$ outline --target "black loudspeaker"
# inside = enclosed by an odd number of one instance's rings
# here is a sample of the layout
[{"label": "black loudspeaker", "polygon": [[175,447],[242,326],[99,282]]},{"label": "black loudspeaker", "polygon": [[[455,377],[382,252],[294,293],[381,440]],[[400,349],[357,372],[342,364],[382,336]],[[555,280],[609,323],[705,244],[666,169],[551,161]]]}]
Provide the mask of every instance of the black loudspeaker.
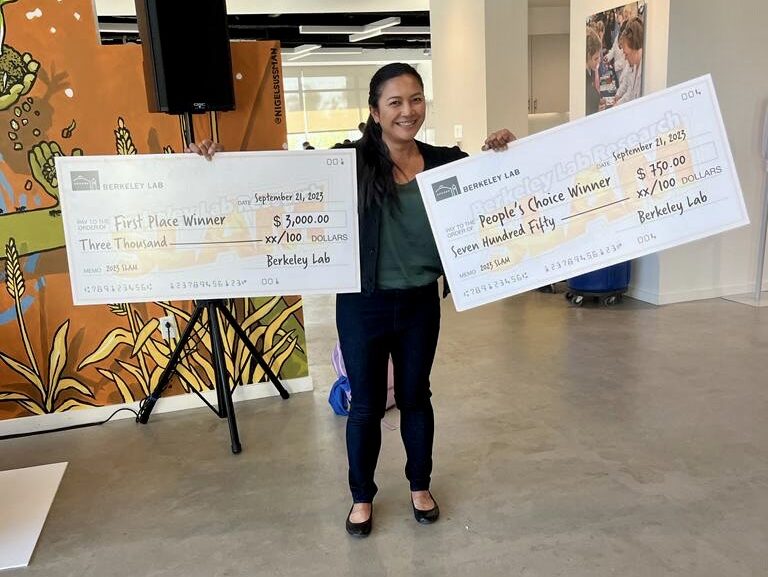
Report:
[{"label": "black loudspeaker", "polygon": [[139,31],[143,50],[144,72],[149,111],[175,114],[233,110],[235,106],[233,79],[225,0],[186,0],[182,2],[171,0],[135,0]]}]

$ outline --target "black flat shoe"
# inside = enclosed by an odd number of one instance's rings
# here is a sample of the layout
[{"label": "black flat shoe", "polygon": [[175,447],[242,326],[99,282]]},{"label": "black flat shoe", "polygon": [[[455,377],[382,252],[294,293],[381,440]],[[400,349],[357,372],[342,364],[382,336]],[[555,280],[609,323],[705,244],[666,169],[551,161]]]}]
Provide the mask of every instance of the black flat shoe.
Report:
[{"label": "black flat shoe", "polygon": [[431,524],[438,520],[440,514],[438,504],[430,492],[430,497],[432,497],[434,503],[434,507],[428,510],[418,510],[412,500],[411,500],[414,516],[417,522],[424,524]]},{"label": "black flat shoe", "polygon": [[354,504],[348,514],[346,521],[346,530],[349,535],[356,537],[367,537],[371,532],[372,528],[373,508],[371,508],[371,514],[367,520],[359,523],[350,522],[350,517]]}]

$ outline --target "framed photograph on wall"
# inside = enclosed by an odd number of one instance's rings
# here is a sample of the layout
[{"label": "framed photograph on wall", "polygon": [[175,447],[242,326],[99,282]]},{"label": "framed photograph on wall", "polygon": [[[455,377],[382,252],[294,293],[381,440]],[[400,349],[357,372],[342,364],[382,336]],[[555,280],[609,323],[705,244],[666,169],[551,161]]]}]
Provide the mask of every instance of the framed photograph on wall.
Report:
[{"label": "framed photograph on wall", "polygon": [[641,0],[591,15],[586,22],[585,114],[589,115],[635,99],[642,95],[643,69],[643,50],[645,43],[646,3]]}]

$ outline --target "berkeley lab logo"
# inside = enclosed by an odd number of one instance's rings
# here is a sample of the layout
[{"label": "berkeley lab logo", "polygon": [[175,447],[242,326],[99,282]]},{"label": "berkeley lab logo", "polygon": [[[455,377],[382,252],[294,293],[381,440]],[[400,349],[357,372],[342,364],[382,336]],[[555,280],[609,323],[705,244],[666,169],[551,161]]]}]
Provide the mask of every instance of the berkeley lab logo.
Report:
[{"label": "berkeley lab logo", "polygon": [[434,194],[437,202],[460,194],[460,187],[456,177],[452,177],[432,184]]},{"label": "berkeley lab logo", "polygon": [[72,171],[70,174],[72,190],[75,191],[96,190],[100,190],[99,173],[96,169],[89,171]]}]

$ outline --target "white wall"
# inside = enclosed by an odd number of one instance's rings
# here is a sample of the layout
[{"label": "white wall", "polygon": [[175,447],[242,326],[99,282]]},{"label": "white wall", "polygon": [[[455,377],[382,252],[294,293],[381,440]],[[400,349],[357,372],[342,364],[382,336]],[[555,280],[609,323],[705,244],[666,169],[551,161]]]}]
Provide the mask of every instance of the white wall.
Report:
[{"label": "white wall", "polygon": [[458,142],[466,152],[478,152],[489,131],[507,127],[521,137],[528,133],[527,108],[527,27],[528,23],[527,2],[519,0],[432,0],[430,14],[434,99],[434,124],[436,131],[436,143],[444,145],[457,144],[453,128],[460,124],[464,135]]},{"label": "white wall", "polygon": [[569,108],[570,35],[566,34],[529,35],[529,95],[534,115],[550,113],[567,113]]},{"label": "white wall", "polygon": [[[759,152],[763,118],[768,102],[768,50],[766,46],[768,15],[768,3],[763,0],[743,0],[727,3],[720,0],[674,0],[670,12],[670,37],[668,75],[670,85],[710,72],[715,84],[721,109],[752,225],[692,244],[665,251],[661,259],[660,302],[668,302],[749,292],[753,290],[756,271],[759,229],[763,207],[763,193],[764,163]],[[764,277],[763,289],[768,288],[768,278]]]},{"label": "white wall", "polygon": [[528,134],[528,99],[529,95],[528,76],[528,1],[485,0],[485,44],[487,111],[487,120],[486,125],[489,132],[504,128],[508,128],[520,138]]},{"label": "white wall", "polygon": [[[541,65],[541,51],[544,46],[548,50],[552,45],[545,43],[537,42],[535,37],[561,35],[568,45],[570,36],[570,6],[536,6],[529,2],[528,32],[529,38],[529,97],[536,98],[537,94],[536,72]],[[555,107],[561,112],[548,111],[539,107],[540,112],[528,114],[528,134],[533,134],[553,127],[569,121],[569,78],[562,78],[555,86],[555,90],[563,92],[566,101],[563,105]],[[544,62],[557,62],[561,57],[560,52],[555,55],[546,53]],[[569,47],[564,55],[566,71],[565,76],[569,75]]]},{"label": "white wall", "polygon": [[462,148],[468,152],[478,151],[487,133],[486,100],[485,24],[485,2],[474,0],[432,0],[430,10],[433,87],[434,92],[433,119],[436,143],[443,145],[457,144],[454,135],[454,124],[463,126]]},{"label": "white wall", "polygon": [[530,6],[528,20],[529,24],[528,35],[534,35],[557,34],[569,34],[570,20],[569,15],[570,11],[568,7],[536,7]]}]

